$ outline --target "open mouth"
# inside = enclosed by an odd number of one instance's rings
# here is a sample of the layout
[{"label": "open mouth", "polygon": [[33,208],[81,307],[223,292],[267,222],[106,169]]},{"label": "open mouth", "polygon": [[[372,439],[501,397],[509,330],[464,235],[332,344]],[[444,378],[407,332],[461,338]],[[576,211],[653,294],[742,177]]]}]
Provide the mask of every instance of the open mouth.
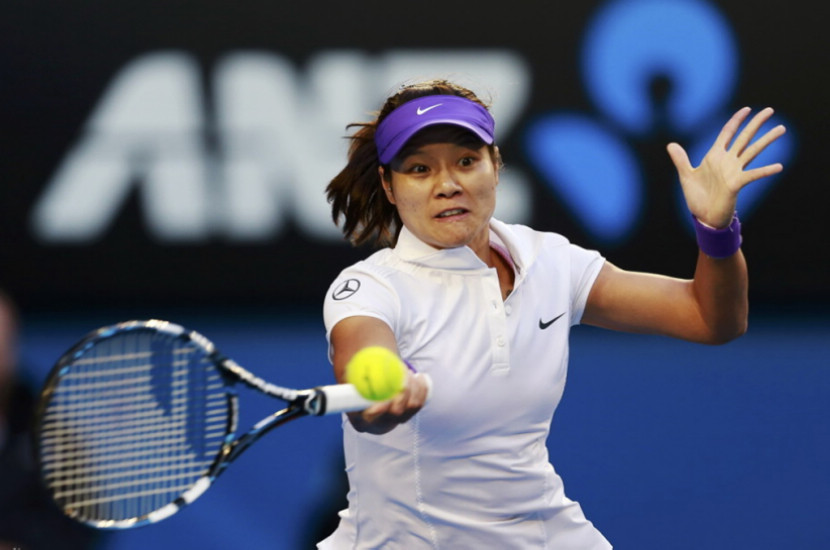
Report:
[{"label": "open mouth", "polygon": [[447,210],[441,212],[437,215],[435,217],[440,219],[445,218],[462,215],[468,212],[466,209],[460,208],[456,208]]}]

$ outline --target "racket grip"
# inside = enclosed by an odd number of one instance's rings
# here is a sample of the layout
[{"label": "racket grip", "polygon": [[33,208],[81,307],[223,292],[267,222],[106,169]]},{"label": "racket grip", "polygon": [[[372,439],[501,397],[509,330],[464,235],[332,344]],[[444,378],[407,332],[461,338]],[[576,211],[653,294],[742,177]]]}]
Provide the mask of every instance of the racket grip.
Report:
[{"label": "racket grip", "polygon": [[314,409],[310,412],[315,415],[322,415],[363,410],[371,406],[373,402],[363,397],[352,384],[334,384],[315,388],[316,394],[308,404]]},{"label": "racket grip", "polygon": [[[306,408],[309,413],[317,416],[364,410],[375,403],[363,397],[352,384],[335,384],[318,387],[314,389],[315,394],[307,401]],[[427,401],[432,393],[432,381],[428,374],[418,374],[423,377],[428,389]]]}]

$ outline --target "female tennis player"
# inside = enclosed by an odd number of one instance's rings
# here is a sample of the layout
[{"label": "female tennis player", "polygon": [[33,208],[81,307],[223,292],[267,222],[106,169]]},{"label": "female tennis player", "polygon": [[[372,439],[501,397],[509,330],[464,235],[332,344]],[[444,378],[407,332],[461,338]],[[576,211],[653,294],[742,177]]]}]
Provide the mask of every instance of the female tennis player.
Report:
[{"label": "female tennis player", "polygon": [[749,170],[745,166],[786,130],[779,126],[750,142],[773,111],[765,108],[745,123],[751,110],[742,108],[728,121],[699,167],[693,167],[680,144],[668,145],[696,231],[699,250],[694,278],[687,280],[622,270],[592,251],[573,245],[561,235],[503,223],[493,218],[501,161],[495,138],[495,123],[486,105],[469,90],[445,80],[405,86],[386,101],[375,121],[355,125],[346,166],[327,188],[336,224],[342,219],[344,234],[356,244],[374,241],[386,247],[343,271],[330,287],[323,309],[335,375],[342,382],[346,363],[357,350],[370,345],[386,346],[421,373],[428,373],[434,382],[428,405],[423,378],[411,374],[407,389],[395,398],[350,415],[343,426],[349,502],[334,533],[317,546],[322,549],[551,548],[607,549],[612,546],[584,515],[579,505],[565,496],[562,481],[549,461],[546,444],[551,419],[565,386],[570,326],[581,323],[618,330],[665,335],[706,344],[720,344],[740,336],[747,328],[747,272],[735,208],[738,192],[749,183],[782,170],[780,163]]}]

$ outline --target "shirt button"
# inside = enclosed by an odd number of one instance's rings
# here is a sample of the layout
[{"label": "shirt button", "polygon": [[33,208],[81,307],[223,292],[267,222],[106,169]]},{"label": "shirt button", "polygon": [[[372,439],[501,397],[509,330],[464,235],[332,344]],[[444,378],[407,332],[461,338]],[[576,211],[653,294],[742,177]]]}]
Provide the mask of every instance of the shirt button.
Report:
[{"label": "shirt button", "polygon": [[506,306],[505,307],[505,312],[508,316],[509,315],[512,313],[512,307],[508,305]]},{"label": "shirt button", "polygon": [[503,336],[498,336],[496,340],[497,345],[500,347],[504,347],[506,342]]}]

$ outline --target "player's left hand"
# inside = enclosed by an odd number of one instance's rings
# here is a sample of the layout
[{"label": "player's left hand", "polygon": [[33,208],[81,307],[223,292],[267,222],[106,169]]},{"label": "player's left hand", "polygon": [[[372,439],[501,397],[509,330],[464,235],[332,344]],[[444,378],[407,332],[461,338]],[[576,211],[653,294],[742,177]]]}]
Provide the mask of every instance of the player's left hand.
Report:
[{"label": "player's left hand", "polygon": [[767,146],[786,132],[784,125],[776,126],[751,143],[758,130],[773,114],[773,108],[766,108],[756,114],[739,134],[735,137],[741,125],[751,112],[750,107],[745,107],[734,114],[722,129],[714,143],[698,167],[692,167],[686,152],[678,143],[669,143],[667,150],[677,170],[687,205],[692,214],[700,221],[712,227],[723,228],[731,223],[739,191],[749,183],[779,172],[784,168],[779,162],[748,170],[746,166],[764,150]]}]

